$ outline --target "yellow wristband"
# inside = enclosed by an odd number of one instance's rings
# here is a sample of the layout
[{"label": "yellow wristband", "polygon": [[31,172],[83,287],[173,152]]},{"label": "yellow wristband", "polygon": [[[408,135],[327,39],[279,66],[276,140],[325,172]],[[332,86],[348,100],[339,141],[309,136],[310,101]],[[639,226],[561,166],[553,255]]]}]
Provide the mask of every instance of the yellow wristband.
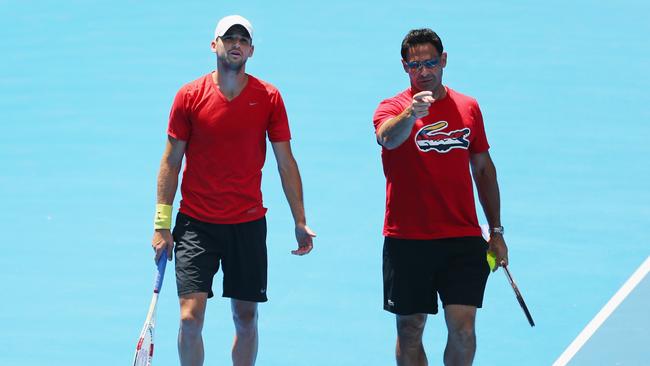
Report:
[{"label": "yellow wristband", "polygon": [[171,229],[172,210],[172,206],[164,204],[156,204],[156,212],[154,220],[154,229]]}]

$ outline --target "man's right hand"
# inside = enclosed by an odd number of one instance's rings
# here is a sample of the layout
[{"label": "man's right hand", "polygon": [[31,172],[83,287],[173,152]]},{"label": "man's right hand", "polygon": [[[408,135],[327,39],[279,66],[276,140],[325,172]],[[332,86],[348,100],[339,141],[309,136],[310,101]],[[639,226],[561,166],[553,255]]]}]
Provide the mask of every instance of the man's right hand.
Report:
[{"label": "man's right hand", "polygon": [[418,119],[427,116],[429,113],[429,108],[435,100],[431,91],[423,91],[414,95],[411,104],[412,116]]},{"label": "man's right hand", "polygon": [[156,229],[154,233],[152,241],[152,247],[155,252],[155,263],[157,263],[163,250],[167,249],[167,255],[170,262],[172,259],[172,253],[174,244],[172,235],[170,229]]}]

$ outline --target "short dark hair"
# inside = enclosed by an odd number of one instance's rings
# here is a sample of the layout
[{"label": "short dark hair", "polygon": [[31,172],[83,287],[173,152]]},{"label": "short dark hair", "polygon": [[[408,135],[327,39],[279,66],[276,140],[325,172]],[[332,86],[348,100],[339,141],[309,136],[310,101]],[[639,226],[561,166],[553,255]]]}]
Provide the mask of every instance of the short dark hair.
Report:
[{"label": "short dark hair", "polygon": [[439,54],[443,54],[443,46],[441,41],[438,35],[432,30],[428,28],[423,28],[421,29],[414,29],[408,32],[408,34],[404,38],[401,45],[401,53],[402,59],[407,60],[409,48],[414,46],[418,44],[431,43],[435,47]]}]

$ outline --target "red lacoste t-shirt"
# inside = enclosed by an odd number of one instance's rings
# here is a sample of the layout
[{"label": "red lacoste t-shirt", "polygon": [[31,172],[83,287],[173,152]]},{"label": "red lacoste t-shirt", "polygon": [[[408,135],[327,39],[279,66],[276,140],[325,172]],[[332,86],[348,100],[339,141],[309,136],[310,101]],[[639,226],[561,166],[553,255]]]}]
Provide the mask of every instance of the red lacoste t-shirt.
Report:
[{"label": "red lacoste t-shirt", "polygon": [[[387,183],[385,223],[383,232],[384,236],[406,239],[431,239],[481,235],[476,213],[470,167],[470,154],[486,152],[489,148],[484,129],[482,115],[476,100],[447,88],[447,96],[431,105],[428,116],[417,120],[409,137],[402,145],[392,150],[382,148],[382,161]],[[395,96],[382,101],[375,112],[373,119],[376,131],[387,120],[400,114],[410,103],[414,94],[410,88]]]},{"label": "red lacoste t-shirt", "polygon": [[183,86],[176,95],[170,114],[168,135],[179,140],[187,141],[185,168],[181,188],[182,196],[180,212],[205,222],[226,224],[252,221],[263,217],[267,210],[262,204],[261,181],[266,152],[266,135],[271,142],[287,141],[291,138],[285,106],[278,90],[270,84],[249,75],[247,85],[237,97],[230,101],[226,100],[209,74]]}]

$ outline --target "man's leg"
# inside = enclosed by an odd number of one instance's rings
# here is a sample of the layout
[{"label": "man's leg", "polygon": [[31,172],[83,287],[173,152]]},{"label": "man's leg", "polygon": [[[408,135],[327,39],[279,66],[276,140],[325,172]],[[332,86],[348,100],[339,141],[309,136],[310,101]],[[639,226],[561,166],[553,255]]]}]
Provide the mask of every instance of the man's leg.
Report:
[{"label": "man's leg", "polygon": [[463,366],[472,364],[476,349],[475,322],[477,308],[473,306],[461,305],[447,305],[445,308],[445,318],[448,330],[448,339],[444,354],[444,364],[447,366]]},{"label": "man's leg", "polygon": [[422,337],[426,322],[427,314],[414,314],[412,315],[396,315],[397,334],[396,356],[397,366],[426,366],[428,363],[422,342]]},{"label": "man's leg", "polygon": [[233,366],[254,366],[258,348],[258,336],[257,321],[258,317],[257,308],[257,303],[241,300],[231,299],[232,313],[236,332],[232,350],[232,354]]},{"label": "man's leg", "polygon": [[206,293],[194,293],[180,296],[181,320],[178,339],[178,348],[181,366],[199,366],[203,365],[204,357],[203,341],[201,336],[208,294]]}]

